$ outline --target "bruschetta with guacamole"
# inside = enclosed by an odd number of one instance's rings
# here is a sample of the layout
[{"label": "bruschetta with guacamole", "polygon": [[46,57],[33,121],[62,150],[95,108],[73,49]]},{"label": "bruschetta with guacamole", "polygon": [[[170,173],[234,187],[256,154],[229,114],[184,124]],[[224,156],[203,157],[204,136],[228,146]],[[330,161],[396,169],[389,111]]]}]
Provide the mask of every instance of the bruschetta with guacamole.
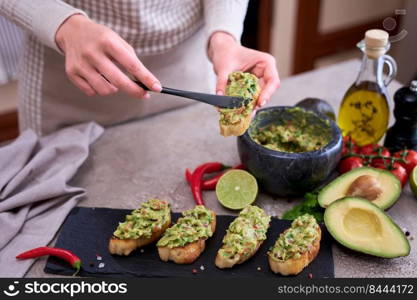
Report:
[{"label": "bruschetta with guacamole", "polygon": [[212,236],[216,227],[216,216],[214,212],[201,205],[199,205],[194,208],[183,212],[181,217],[172,227],[168,228],[162,237],[157,243],[158,251],[161,260],[165,262],[170,260],[178,264],[189,264],[195,261],[205,249],[205,241]]},{"label": "bruschetta with guacamole", "polygon": [[232,268],[234,265],[243,263],[255,254],[266,238],[266,234],[269,227],[270,221],[271,218],[260,207],[249,205],[241,211],[239,215],[229,226],[223,240],[223,244],[216,255],[215,264],[218,268]]},{"label": "bruschetta with guacamole", "polygon": [[246,72],[237,71],[230,74],[228,80],[225,93],[228,96],[239,97],[251,100],[248,104],[238,108],[219,108],[220,116],[219,122],[221,135],[226,137],[231,136],[239,136],[245,133],[250,123],[252,113],[260,93],[260,87],[258,82],[258,78],[254,75]]},{"label": "bruschetta with guacamole", "polygon": [[304,214],[293,221],[290,228],[281,233],[273,246],[268,253],[268,257],[270,268],[275,273],[279,273],[283,275],[295,275],[301,272],[308,264],[314,260],[318,253],[320,248],[321,234],[321,230],[315,218],[308,214]]},{"label": "bruschetta with guacamole", "polygon": [[124,222],[120,223],[110,239],[108,248],[111,254],[124,255],[128,255],[136,249],[154,242],[159,239],[171,223],[171,217],[170,204],[166,201],[158,199],[150,199],[142,204],[140,208],[132,211],[129,215],[127,215]]}]

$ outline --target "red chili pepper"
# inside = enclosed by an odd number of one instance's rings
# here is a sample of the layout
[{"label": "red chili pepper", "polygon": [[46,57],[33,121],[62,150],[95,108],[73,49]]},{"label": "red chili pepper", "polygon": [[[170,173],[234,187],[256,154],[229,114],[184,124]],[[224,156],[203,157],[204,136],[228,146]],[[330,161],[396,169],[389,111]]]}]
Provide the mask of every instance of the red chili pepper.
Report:
[{"label": "red chili pepper", "polygon": [[76,273],[73,275],[76,275],[79,271],[81,267],[81,261],[79,257],[78,257],[72,252],[68,250],[60,248],[48,247],[39,247],[27,251],[20,254],[15,257],[18,259],[26,259],[35,258],[47,255],[58,257],[66,261],[71,264],[72,267],[76,269]]},{"label": "red chili pepper", "polygon": [[[229,170],[236,169],[244,169],[244,165],[240,164],[229,169],[224,172],[218,174],[206,180],[203,180],[202,183],[202,190],[214,190],[218,181],[223,174]],[[191,181],[192,175],[191,171],[187,168],[185,171],[185,177],[188,183],[191,185]]]},{"label": "red chili pepper", "polygon": [[203,181],[202,185],[202,189],[205,190],[214,190],[216,187],[217,183],[222,176],[227,172],[230,170],[237,169],[244,169],[244,166],[241,164],[238,165],[233,167],[225,171],[208,179]]},{"label": "red chili pepper", "polygon": [[204,174],[209,173],[220,171],[228,167],[218,162],[210,162],[201,165],[197,167],[191,176],[191,185],[190,183],[192,193],[193,193],[194,198],[197,205],[204,205],[204,202],[202,196],[202,181]]}]

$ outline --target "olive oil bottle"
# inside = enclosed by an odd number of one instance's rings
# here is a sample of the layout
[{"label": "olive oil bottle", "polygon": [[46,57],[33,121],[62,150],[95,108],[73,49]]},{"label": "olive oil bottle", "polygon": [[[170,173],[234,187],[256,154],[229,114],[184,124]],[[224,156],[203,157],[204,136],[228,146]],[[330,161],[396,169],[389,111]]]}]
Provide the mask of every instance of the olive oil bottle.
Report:
[{"label": "olive oil bottle", "polygon": [[[390,112],[389,107],[389,97],[387,91],[387,86],[396,75],[397,67],[393,58],[384,54],[389,50],[390,44],[388,40],[388,33],[381,30],[368,30],[365,34],[365,39],[357,45],[364,53],[359,74],[356,80],[344,95],[339,111],[338,120],[338,124],[344,136],[351,136],[360,146],[378,142],[387,130]],[[384,79],[383,67],[386,63],[389,71],[386,78]]]}]

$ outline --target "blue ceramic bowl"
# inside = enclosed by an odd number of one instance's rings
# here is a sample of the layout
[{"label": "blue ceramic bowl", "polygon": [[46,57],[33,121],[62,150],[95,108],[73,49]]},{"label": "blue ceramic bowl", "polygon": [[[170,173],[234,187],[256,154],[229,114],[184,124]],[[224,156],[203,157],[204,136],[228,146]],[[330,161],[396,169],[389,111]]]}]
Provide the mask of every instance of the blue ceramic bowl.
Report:
[{"label": "blue ceramic bowl", "polygon": [[324,147],[315,151],[296,153],[281,152],[266,148],[252,140],[250,135],[252,131],[266,126],[271,123],[279,124],[280,120],[291,118],[291,113],[288,109],[293,107],[278,106],[261,109],[257,112],[249,128],[244,135],[238,137],[237,142],[238,150],[241,161],[248,171],[255,176],[262,190],[268,193],[283,197],[300,196],[305,193],[313,190],[325,182],[337,165],[341,157],[342,143],[342,136],[340,130],[333,120],[328,119],[331,128],[332,138],[330,142]]}]

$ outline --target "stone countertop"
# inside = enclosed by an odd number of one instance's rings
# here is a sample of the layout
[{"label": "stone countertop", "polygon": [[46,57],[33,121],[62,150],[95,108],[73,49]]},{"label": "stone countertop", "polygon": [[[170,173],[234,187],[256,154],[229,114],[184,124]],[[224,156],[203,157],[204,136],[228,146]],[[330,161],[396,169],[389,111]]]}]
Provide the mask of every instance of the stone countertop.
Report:
[{"label": "stone countertop", "polygon": [[[80,206],[134,209],[138,207],[139,203],[155,196],[170,200],[174,211],[180,211],[194,207],[193,198],[183,176],[186,167],[192,168],[201,163],[209,161],[220,161],[232,166],[239,162],[235,137],[225,138],[219,134],[218,121],[218,114],[215,109],[204,104],[195,104],[184,108],[171,111],[136,121],[123,124],[108,128],[100,139],[92,147],[90,156],[73,180],[71,184],[86,188],[88,196],[80,202]],[[291,105],[306,97],[317,97],[329,101],[337,111],[344,93],[356,78],[359,67],[359,60],[351,60],[346,62],[294,76],[283,81],[280,88],[272,98],[268,106]],[[411,242],[411,252],[408,257],[393,259],[381,259],[351,251],[335,243],[334,248],[335,277],[417,277],[417,243],[415,238]],[[388,212],[401,228],[407,228],[413,237],[417,232],[415,218],[417,214],[417,201],[412,194],[407,183],[399,200]],[[256,203],[265,209],[271,215],[280,216],[283,212],[299,202],[299,199],[274,199],[267,195],[260,194]],[[220,205],[216,199],[215,192],[204,192],[205,204],[219,214],[235,214]],[[43,273],[46,258],[36,262],[26,275],[30,277],[49,277],[53,275]],[[388,89],[391,95],[401,86],[398,82],[393,82]]]}]

